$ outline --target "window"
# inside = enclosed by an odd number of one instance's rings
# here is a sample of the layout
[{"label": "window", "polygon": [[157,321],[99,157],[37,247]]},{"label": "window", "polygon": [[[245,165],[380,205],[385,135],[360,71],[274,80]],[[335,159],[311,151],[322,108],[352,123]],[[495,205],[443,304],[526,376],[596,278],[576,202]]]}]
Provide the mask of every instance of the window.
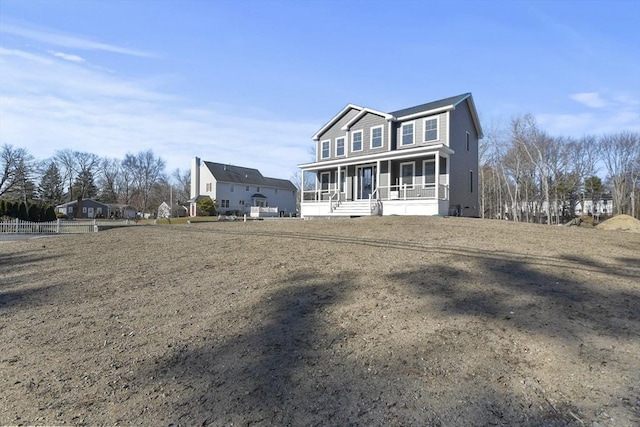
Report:
[{"label": "window", "polygon": [[212,190],[212,183],[206,183],[205,188],[206,186],[206,192],[211,192]]},{"label": "window", "polygon": [[470,193],[473,193],[473,186],[474,188],[473,179],[473,171],[469,171],[469,179],[470,189]]},{"label": "window", "polygon": [[222,208],[229,208],[229,200],[224,200],[224,199],[219,203],[221,203],[220,206]]},{"label": "window", "polygon": [[278,189],[275,189],[275,193],[277,196],[278,192]]},{"label": "window", "polygon": [[230,184],[230,192],[234,192],[235,188],[235,185],[234,184]]},{"label": "window", "polygon": [[328,191],[329,189],[330,176],[330,172],[322,172],[321,175],[321,190],[324,191]]},{"label": "window", "polygon": [[414,173],[414,162],[410,162],[406,163],[402,163],[400,166],[400,186],[406,185],[410,187],[414,186],[413,185]]},{"label": "window", "polygon": [[353,132],[352,137],[352,150],[350,151],[362,151],[362,145],[363,133],[360,129],[360,131],[357,131]]},{"label": "window", "polygon": [[438,118],[425,119],[424,123],[425,135],[424,140],[425,142],[438,140]]},{"label": "window", "polygon": [[432,159],[423,161],[423,169],[424,187],[431,187],[435,185],[436,181],[435,159]]},{"label": "window", "polygon": [[468,153],[470,150],[470,136],[469,132],[466,132],[466,149]]},{"label": "window", "polygon": [[245,188],[245,192],[246,190],[248,192],[250,189],[249,185],[248,187],[247,185]]},{"label": "window", "polygon": [[330,141],[328,140],[326,141],[322,141],[321,144],[321,158],[326,158],[330,157]]},{"label": "window", "polygon": [[414,123],[404,123],[406,124],[402,124],[401,128],[402,132],[401,145],[410,145],[414,144]]},{"label": "window", "polygon": [[239,200],[239,206],[244,206],[245,204],[245,200]]},{"label": "window", "polygon": [[371,148],[378,148],[383,146],[383,126],[379,126],[377,127],[372,127],[371,130]]},{"label": "window", "polygon": [[257,187],[256,190],[256,192],[260,192],[260,187]]},{"label": "window", "polygon": [[340,192],[345,192],[345,187],[346,177],[345,170],[341,170],[340,173]]},{"label": "window", "polygon": [[343,137],[341,137],[336,139],[336,156],[342,156],[346,153],[344,153],[345,143],[345,138]]}]

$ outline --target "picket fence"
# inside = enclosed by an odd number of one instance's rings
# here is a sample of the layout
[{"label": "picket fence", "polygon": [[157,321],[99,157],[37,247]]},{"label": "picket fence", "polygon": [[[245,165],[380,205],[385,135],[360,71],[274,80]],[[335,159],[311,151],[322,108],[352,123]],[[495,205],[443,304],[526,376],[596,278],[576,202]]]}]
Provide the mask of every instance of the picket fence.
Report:
[{"label": "picket fence", "polygon": [[47,222],[33,222],[16,219],[14,220],[4,221],[0,222],[0,233],[29,234],[76,234],[97,232],[101,226],[123,226],[136,224],[134,221],[126,220],[119,221],[90,219],[86,220],[58,220]]}]

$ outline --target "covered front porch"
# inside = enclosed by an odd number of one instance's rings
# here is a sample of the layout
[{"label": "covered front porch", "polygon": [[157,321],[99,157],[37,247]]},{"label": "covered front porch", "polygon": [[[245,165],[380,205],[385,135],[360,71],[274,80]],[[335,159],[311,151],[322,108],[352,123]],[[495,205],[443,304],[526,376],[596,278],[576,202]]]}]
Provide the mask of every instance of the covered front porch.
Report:
[{"label": "covered front porch", "polygon": [[301,166],[303,183],[307,174],[314,174],[314,188],[302,190],[300,207],[301,217],[324,216],[406,215],[447,215],[449,211],[449,155],[453,152],[446,147],[440,145],[435,147],[426,147],[385,153],[372,156],[363,156],[326,162],[318,162]]}]

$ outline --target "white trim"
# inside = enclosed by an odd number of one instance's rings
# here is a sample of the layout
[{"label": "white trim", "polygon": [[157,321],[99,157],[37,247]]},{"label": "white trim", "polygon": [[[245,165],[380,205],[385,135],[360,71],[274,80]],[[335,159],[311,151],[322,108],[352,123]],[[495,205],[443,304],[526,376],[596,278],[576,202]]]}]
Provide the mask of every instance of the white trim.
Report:
[{"label": "white trim", "polygon": [[[324,140],[320,141],[320,159],[326,159],[331,157],[331,141],[329,138],[328,140]],[[324,156],[324,144],[326,143],[328,144],[327,151],[327,156]]]},{"label": "white trim", "polygon": [[[364,146],[363,148],[364,143],[363,138],[364,134],[362,129],[359,130],[351,132],[351,148],[350,152],[358,152],[363,151]],[[356,150],[355,148],[354,150],[354,137],[357,133],[361,135],[360,140],[360,149]]]},{"label": "white trim", "polygon": [[[384,148],[384,125],[375,125],[377,126],[372,126],[370,129],[370,149]],[[381,129],[380,135],[381,145],[377,147],[373,147],[373,131],[376,129]]]},{"label": "white trim", "polygon": [[[423,120],[423,142],[427,143],[430,142],[438,141],[440,138],[440,116],[435,116],[431,117],[428,117],[424,119]],[[435,120],[436,124],[436,138],[427,140],[426,137],[427,130],[427,126],[426,126],[428,121],[432,121]]]},{"label": "white trim", "polygon": [[[416,130],[415,121],[410,121],[412,122],[406,122],[401,124],[400,129],[400,139],[399,137],[400,142],[399,147],[406,147],[408,146],[415,145],[415,138]],[[412,142],[409,144],[405,144],[404,141],[404,127],[410,125],[412,125],[413,129],[412,136]]]},{"label": "white trim", "polygon": [[412,167],[412,186],[416,184],[415,181],[416,181],[415,170],[415,161],[410,161],[412,162],[403,162],[399,164],[399,171],[398,175],[399,179],[399,185],[403,185],[404,183],[402,182],[404,177],[402,173],[403,166],[406,165],[411,165]]},{"label": "white trim", "polygon": [[410,120],[426,116],[437,114],[455,109],[456,106],[450,105],[443,107],[427,111],[423,111],[405,116],[397,117],[396,120],[399,121],[403,121]]},{"label": "white trim", "polygon": [[344,125],[341,130],[345,131],[350,129],[358,120],[368,113],[380,116],[388,120],[394,117],[390,114],[375,110],[368,108],[364,108]]},{"label": "white trim", "polygon": [[[320,178],[319,182],[320,186],[320,192],[324,192],[325,191],[327,192],[331,190],[331,184],[330,180],[331,176],[331,171],[327,171],[325,172],[321,172],[320,174]],[[324,175],[328,176],[327,185],[327,189],[323,189],[322,186],[323,182],[322,178]]]},{"label": "white trim", "polygon": [[325,167],[329,167],[341,165],[349,165],[360,164],[368,161],[383,160],[399,160],[421,156],[427,154],[436,153],[452,155],[456,152],[444,144],[440,143],[421,146],[417,146],[402,150],[387,151],[364,155],[351,158],[344,158],[303,164],[299,164],[297,168],[308,170],[317,170]]},{"label": "white trim", "polygon": [[317,132],[313,135],[312,139],[317,141],[323,133],[327,130],[332,126],[346,114],[349,110],[354,109],[360,111],[364,108],[353,104],[348,104],[336,115],[328,122]]},{"label": "white trim", "polygon": [[[423,182],[422,184],[425,189],[427,185],[432,186],[437,186],[438,182],[438,177],[439,175],[437,169],[436,171],[437,163],[436,158],[439,156],[435,155],[433,159],[429,159],[423,160],[422,165],[422,172]],[[427,183],[426,181],[425,166],[427,163],[433,163],[434,165],[434,182],[432,183]]]},{"label": "white trim", "polygon": [[[344,157],[346,154],[346,144],[347,140],[346,136],[342,136],[340,137],[336,137],[335,140],[335,157]],[[343,152],[342,154],[338,154],[338,140],[341,139],[343,140],[343,145],[342,150],[343,148]]]}]

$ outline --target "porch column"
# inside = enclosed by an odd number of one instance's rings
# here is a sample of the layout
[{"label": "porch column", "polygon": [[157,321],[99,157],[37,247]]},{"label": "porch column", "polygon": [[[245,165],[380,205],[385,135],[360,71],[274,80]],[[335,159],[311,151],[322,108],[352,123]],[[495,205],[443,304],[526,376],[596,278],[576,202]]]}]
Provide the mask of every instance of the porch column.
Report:
[{"label": "porch column", "polygon": [[440,154],[438,151],[435,156],[435,174],[436,178],[435,193],[435,197],[436,201],[439,201],[439,195],[440,175],[440,169],[439,162]]},{"label": "porch column", "polygon": [[380,192],[378,189],[380,186],[380,164],[381,164],[380,160],[377,160],[376,165],[376,185],[377,195],[376,199],[380,199]]},{"label": "porch column", "polygon": [[[304,201],[304,169],[301,169],[301,173],[300,192],[300,205],[301,206]],[[301,211],[301,207],[300,208]]]}]

